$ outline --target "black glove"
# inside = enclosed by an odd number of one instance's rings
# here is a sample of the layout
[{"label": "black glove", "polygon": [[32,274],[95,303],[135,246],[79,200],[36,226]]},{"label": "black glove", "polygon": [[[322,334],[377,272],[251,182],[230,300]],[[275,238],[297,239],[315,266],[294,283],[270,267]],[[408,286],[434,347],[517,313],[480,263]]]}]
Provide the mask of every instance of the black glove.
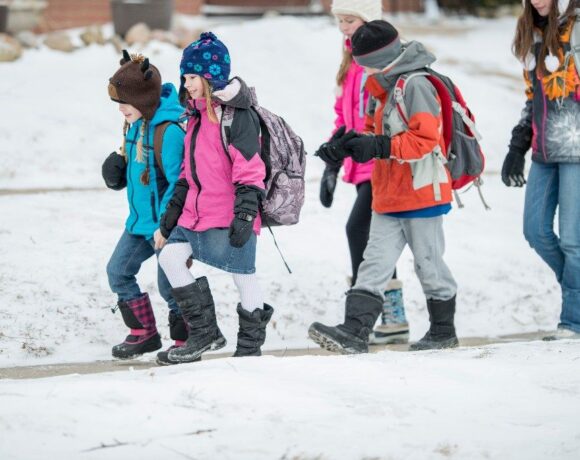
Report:
[{"label": "black glove", "polygon": [[177,181],[175,187],[172,197],[169,202],[164,213],[161,217],[160,222],[160,232],[164,238],[168,238],[173,228],[176,226],[184,205],[189,188],[186,178],[182,178]]},{"label": "black glove", "polygon": [[253,232],[253,227],[254,217],[244,213],[238,213],[231,222],[228,235],[231,247],[240,248],[244,246],[250,238]]},{"label": "black glove", "polygon": [[335,167],[340,167],[344,158],[350,154],[344,149],[345,142],[359,135],[359,134],[352,130],[345,134],[346,127],[342,126],[335,132],[328,142],[323,143],[315,153],[315,156],[318,156],[328,164]]},{"label": "black glove", "polygon": [[502,180],[506,186],[513,186],[522,187],[526,182],[524,177],[525,155],[531,146],[533,131],[531,127],[518,124],[513,128],[508,153],[504,161],[502,168]]},{"label": "black glove", "polygon": [[369,161],[374,158],[381,159],[387,159],[390,157],[391,149],[391,141],[390,137],[382,135],[363,135],[347,140],[344,144],[344,148],[348,151],[353,160],[359,163],[364,163]]},{"label": "black glove", "polygon": [[320,200],[323,206],[329,209],[332,205],[334,192],[337,184],[337,178],[340,168],[333,166],[327,164],[323,173],[320,185]]},{"label": "black glove", "polygon": [[127,186],[126,170],[127,166],[124,157],[113,151],[105,160],[102,166],[102,175],[107,187],[114,190],[120,190]]},{"label": "black glove", "polygon": [[234,217],[230,225],[228,234],[231,246],[238,248],[243,247],[250,238],[253,232],[253,228],[254,220],[258,213],[260,200],[262,194],[262,190],[256,187],[247,185],[238,185],[236,188],[236,198],[234,204]]},{"label": "black glove", "polygon": [[502,180],[507,187],[511,186],[522,187],[526,182],[524,175],[525,156],[516,151],[509,151],[504,160],[501,174]]}]

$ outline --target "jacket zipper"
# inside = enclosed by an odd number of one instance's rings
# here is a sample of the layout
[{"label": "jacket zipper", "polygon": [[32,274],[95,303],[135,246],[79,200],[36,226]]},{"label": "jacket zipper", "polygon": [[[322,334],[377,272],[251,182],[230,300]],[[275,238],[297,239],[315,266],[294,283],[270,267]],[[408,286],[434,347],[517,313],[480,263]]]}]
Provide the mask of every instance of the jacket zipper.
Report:
[{"label": "jacket zipper", "polygon": [[196,219],[199,215],[198,208],[198,203],[199,197],[201,193],[202,187],[198,177],[196,169],[195,156],[195,149],[197,137],[201,126],[201,117],[199,117],[198,121],[195,127],[194,127],[190,142],[190,166],[192,178],[198,189],[196,197],[195,205]]},{"label": "jacket zipper", "polygon": [[129,154],[127,158],[128,170],[128,179],[131,183],[131,193],[129,199],[130,206],[134,213],[136,217],[130,228],[130,232],[133,232],[135,226],[139,219],[139,215],[136,208],[133,203],[134,193],[134,186],[131,179],[131,168],[132,158],[131,154],[133,153],[135,147],[138,134],[139,130],[137,129],[134,136]]}]

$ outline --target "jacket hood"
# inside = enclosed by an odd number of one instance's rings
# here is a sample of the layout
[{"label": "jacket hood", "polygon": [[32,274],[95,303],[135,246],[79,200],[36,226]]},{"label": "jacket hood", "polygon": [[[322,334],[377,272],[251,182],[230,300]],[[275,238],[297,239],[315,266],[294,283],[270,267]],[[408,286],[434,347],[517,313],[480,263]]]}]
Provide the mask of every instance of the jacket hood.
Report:
[{"label": "jacket hood", "polygon": [[178,94],[174,85],[170,83],[166,83],[162,85],[161,91],[160,104],[151,121],[152,126],[158,125],[167,121],[178,122],[183,112],[183,108],[179,102]]},{"label": "jacket hood", "polygon": [[213,92],[213,99],[221,104],[238,108],[248,109],[253,105],[257,105],[257,100],[254,88],[249,88],[242,79],[238,77],[235,77],[230,80],[226,86],[221,90]]},{"label": "jacket hood", "polygon": [[411,41],[404,45],[402,53],[393,61],[379,73],[373,75],[382,86],[388,87],[401,75],[414,71],[422,69],[430,65],[436,61],[435,56],[425,48],[422,43],[415,41]]}]

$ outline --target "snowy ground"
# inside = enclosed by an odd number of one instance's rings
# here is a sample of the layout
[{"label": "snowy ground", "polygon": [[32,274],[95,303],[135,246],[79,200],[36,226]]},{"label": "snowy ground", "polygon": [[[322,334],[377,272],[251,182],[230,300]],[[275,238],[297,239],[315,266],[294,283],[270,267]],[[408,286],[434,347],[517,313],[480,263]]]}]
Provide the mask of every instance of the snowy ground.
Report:
[{"label": "snowy ground", "polygon": [[[359,357],[227,360],[169,369],[47,379],[27,383],[6,381],[0,383],[0,458],[132,458],[303,458],[575,458],[580,445],[580,431],[574,422],[579,409],[580,343],[533,343],[439,353],[403,354],[391,352]],[[108,308],[116,302],[107,285],[104,267],[120,233],[127,210],[125,195],[104,189],[99,171],[103,158],[120,144],[122,121],[117,109],[107,98],[106,83],[119,61],[112,47],[91,47],[69,55],[46,50],[28,51],[20,61],[0,66],[0,189],[83,188],[88,191],[0,195],[0,367],[109,359],[110,347],[126,334],[119,315],[113,316]],[[399,19],[407,38],[420,38],[441,58],[437,69],[453,76],[477,117],[489,163],[484,193],[493,211],[484,211],[474,190],[463,195],[466,209],[453,211],[446,220],[447,260],[459,283],[457,325],[459,336],[486,336],[551,329],[557,324],[561,294],[553,276],[523,240],[521,229],[523,190],[505,189],[498,175],[512,125],[516,122],[524,100],[518,65],[509,52],[515,20],[447,22],[437,28],[414,19]],[[343,312],[345,280],[350,271],[344,226],[355,190],[340,183],[332,210],[322,209],[317,196],[322,163],[311,156],[307,173],[307,200],[299,226],[276,230],[277,239],[294,273],[288,276],[267,232],[260,239],[257,269],[268,300],[276,309],[265,348],[308,347],[307,328],[312,321],[339,322]],[[234,72],[256,87],[261,104],[281,114],[304,139],[310,153],[328,136],[332,125],[333,80],[340,56],[340,36],[329,19],[271,18],[213,28],[230,47]],[[233,351],[237,326],[235,289],[229,275],[194,264],[193,273],[210,276],[220,323]],[[411,253],[405,252],[398,267],[403,282],[412,339],[421,337],[428,325],[421,289],[413,273]],[[180,51],[157,42],[144,49],[168,81],[177,82]],[[155,288],[155,262],[145,264],[139,282],[151,294],[162,333],[167,337],[166,310]],[[90,450],[119,442],[127,446]],[[126,430],[130,422],[141,428]]]}]

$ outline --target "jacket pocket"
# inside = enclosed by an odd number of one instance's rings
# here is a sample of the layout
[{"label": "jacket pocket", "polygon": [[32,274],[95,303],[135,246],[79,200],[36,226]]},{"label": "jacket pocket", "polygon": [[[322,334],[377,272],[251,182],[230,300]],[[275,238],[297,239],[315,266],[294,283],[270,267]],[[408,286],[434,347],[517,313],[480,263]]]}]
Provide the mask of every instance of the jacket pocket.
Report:
[{"label": "jacket pocket", "polygon": [[433,152],[418,160],[409,162],[413,178],[413,189],[417,190],[429,185],[439,184],[448,182],[448,177],[444,162],[443,155]]}]

